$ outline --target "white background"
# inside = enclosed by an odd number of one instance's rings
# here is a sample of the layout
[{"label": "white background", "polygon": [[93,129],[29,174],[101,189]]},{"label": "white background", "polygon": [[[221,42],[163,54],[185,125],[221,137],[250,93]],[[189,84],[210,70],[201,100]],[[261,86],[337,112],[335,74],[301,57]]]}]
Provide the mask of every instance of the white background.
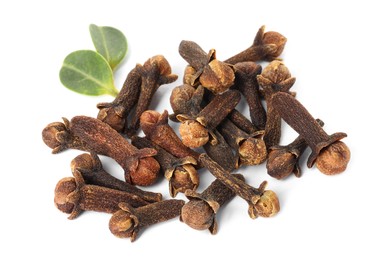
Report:
[{"label": "white background", "polygon": [[[0,197],[1,216],[0,225],[0,259],[21,259],[25,258],[64,259],[186,259],[236,258],[248,259],[389,259],[390,216],[389,211],[390,187],[388,121],[389,105],[389,14],[384,1],[170,1],[37,1],[4,1],[0,4],[1,128],[1,182]],[[348,136],[345,140],[353,154],[347,171],[337,176],[324,176],[315,167],[308,170],[302,161],[303,176],[299,179],[293,176],[283,181],[272,180],[267,174],[264,165],[240,169],[249,184],[256,186],[264,179],[269,180],[269,188],[278,193],[282,209],[274,218],[253,220],[248,217],[246,202],[237,197],[218,213],[219,232],[213,236],[207,231],[195,231],[176,219],[145,229],[134,243],[114,237],[108,229],[109,214],[85,212],[72,222],[53,205],[53,192],[58,179],[71,175],[69,163],[81,151],[68,151],[54,156],[41,140],[41,131],[48,123],[79,115],[97,116],[97,102],[113,100],[110,96],[88,97],[73,93],[61,85],[58,75],[63,60],[68,53],[81,49],[94,49],[87,28],[91,23],[116,27],[126,35],[129,43],[129,56],[115,74],[115,85],[120,88],[128,72],[138,63],[143,63],[151,56],[163,54],[171,64],[173,72],[179,75],[179,80],[158,90],[152,104],[153,109],[171,111],[168,101],[172,88],[180,84],[185,63],[176,50],[182,39],[197,41],[206,51],[215,47],[218,59],[223,60],[242,50],[250,45],[259,27],[264,24],[268,30],[278,31],[287,37],[288,41],[282,57],[297,81],[293,88],[298,93],[297,97],[314,116],[322,119],[329,134],[338,131],[346,132]],[[122,179],[122,171],[113,160],[101,157],[105,168]],[[161,178],[157,184],[146,189],[161,192],[165,198],[169,198],[166,180]],[[295,133],[284,123],[282,144],[288,143],[296,137]],[[214,179],[207,171],[201,171],[200,192]]]}]

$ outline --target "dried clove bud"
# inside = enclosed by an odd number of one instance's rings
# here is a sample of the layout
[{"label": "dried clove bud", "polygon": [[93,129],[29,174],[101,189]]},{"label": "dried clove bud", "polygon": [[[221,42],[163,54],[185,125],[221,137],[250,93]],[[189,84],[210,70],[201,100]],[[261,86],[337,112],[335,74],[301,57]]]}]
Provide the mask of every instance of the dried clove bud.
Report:
[{"label": "dried clove bud", "polygon": [[96,104],[99,111],[97,118],[111,126],[114,129],[119,132],[123,132],[127,122],[127,120],[132,108],[136,105],[139,96],[141,84],[141,76],[137,68],[133,68],[129,73],[120,91],[115,99],[111,102],[102,103]]},{"label": "dried clove bud", "polygon": [[174,114],[169,116],[171,120],[178,121],[176,117],[179,114],[183,114],[187,115],[194,116],[200,112],[202,108],[201,109],[201,104],[203,100],[204,88],[201,86],[195,89],[195,88],[187,84],[183,84],[185,85],[178,86],[173,89],[171,93],[170,100],[171,107],[174,113]]},{"label": "dried clove bud", "polygon": [[240,62],[252,61],[254,62],[263,61],[261,60],[271,61],[275,59],[280,56],[284,49],[284,47],[287,41],[287,38],[277,32],[271,31],[265,33],[265,26],[261,26],[257,33],[253,42],[252,46],[228,59],[224,62],[231,64],[236,64]]},{"label": "dried clove bud", "polygon": [[[277,179],[284,179],[292,173],[297,177],[301,177],[301,170],[299,164],[299,160],[302,154],[308,146],[304,138],[300,135],[291,143],[285,146],[281,146],[279,145],[270,147],[268,155],[267,166],[267,171],[269,175]],[[316,121],[322,126],[325,124],[319,119]]]},{"label": "dried clove bud", "polygon": [[182,123],[179,128],[183,143],[189,147],[195,148],[206,144],[209,139],[209,134],[213,137],[212,144],[216,144],[216,138],[213,133],[213,131],[226,117],[234,108],[238,103],[240,99],[240,93],[234,90],[230,90],[218,95],[217,95],[196,115],[189,115],[181,114],[177,115],[177,119]]},{"label": "dried clove bud", "polygon": [[214,93],[221,93],[227,90],[231,86],[233,85],[235,77],[233,67],[229,64],[220,61],[216,59],[216,53],[214,49],[210,50],[208,54],[202,50],[199,45],[192,41],[183,41],[179,44],[179,52],[183,59],[187,61],[193,68],[196,72],[190,76],[187,72],[185,83],[188,83],[193,86],[197,86],[199,81],[201,85],[210,90]]},{"label": "dried clove bud", "polygon": [[139,150],[128,142],[127,140],[107,124],[97,119],[85,116],[77,116],[72,118],[69,129],[91,148],[95,152],[99,154],[108,156],[115,160],[124,169],[125,179],[127,183],[144,186],[153,184],[156,181],[160,167],[157,161],[153,157],[157,152],[153,149],[147,148]]},{"label": "dried clove bud", "polygon": [[57,208],[64,213],[70,214],[68,219],[74,219],[83,211],[93,211],[109,213],[113,213],[119,209],[118,203],[123,202],[128,203],[134,207],[146,206],[148,203],[142,200],[137,196],[127,192],[94,185],[86,185],[82,175],[77,171],[73,171],[74,177],[67,177],[60,180],[55,187],[55,194],[54,201]]},{"label": "dried clove bud", "polygon": [[197,170],[193,167],[198,163],[194,158],[189,156],[182,158],[178,158],[174,156],[162,148],[145,138],[133,136],[131,140],[133,145],[140,149],[145,148],[152,148],[157,150],[157,155],[156,153],[155,158],[159,163],[164,173],[165,177],[169,182],[169,191],[171,196],[174,197],[176,196],[178,192],[184,192],[188,189],[192,190],[196,190],[199,184],[199,179]]},{"label": "dried clove bud", "polygon": [[273,216],[278,213],[280,209],[278,197],[277,197],[276,193],[270,190],[265,190],[267,183],[266,181],[261,183],[258,189],[252,187],[243,181],[236,178],[231,174],[227,172],[207,155],[203,153],[200,155],[199,159],[206,168],[218,179],[226,186],[232,190],[239,196],[248,202],[249,206],[248,213],[251,218],[256,218],[259,216],[265,217],[269,217]]},{"label": "dried clove bud", "polygon": [[78,171],[82,176],[86,183],[86,184],[90,184],[105,187],[112,189],[128,192],[137,196],[143,200],[149,203],[157,202],[162,200],[162,196],[161,193],[156,193],[142,190],[128,183],[118,179],[108,173],[104,170],[100,160],[97,154],[93,152],[90,154],[86,153],[79,155],[72,160],[71,165],[72,172]]},{"label": "dried clove bud", "polygon": [[337,174],[343,172],[346,168],[350,159],[350,151],[346,144],[338,140],[348,136],[344,133],[340,132],[329,135],[322,129],[320,125],[310,114],[302,104],[289,94],[280,92],[275,94],[271,100],[271,104],[280,115],[283,120],[302,136],[312,150],[307,162],[307,165],[310,169],[316,161],[318,169],[323,173],[329,175]]},{"label": "dried clove bud", "polygon": [[180,215],[180,211],[183,206],[186,203],[182,200],[171,199],[147,205],[143,207],[134,208],[127,203],[119,203],[120,210],[116,211],[112,216],[109,222],[109,228],[112,234],[120,238],[130,238],[131,242],[135,241],[140,230],[148,226],[162,222],[176,217]]},{"label": "dried clove bud", "polygon": [[140,89],[140,93],[139,98],[134,114],[131,118],[127,132],[128,136],[134,135],[139,127],[139,119],[142,113],[147,110],[151,102],[153,96],[157,90],[160,85],[172,83],[176,80],[178,76],[174,74],[171,74],[171,66],[163,55],[158,55],[148,59],[142,67],[139,63],[136,68],[137,72],[141,75],[141,79],[142,83]]},{"label": "dried clove bud", "polygon": [[[182,206],[180,220],[182,221],[192,228],[198,230],[202,230],[209,229],[212,235],[217,233],[217,228],[216,215],[220,208],[222,206],[232,199],[236,194],[229,188],[223,184],[220,180],[216,179],[200,194],[195,192],[191,190],[188,190],[184,193],[189,200],[183,207]],[[245,180],[242,174],[233,174],[234,177],[243,181]]]},{"label": "dried clove bud", "polygon": [[277,112],[272,105],[271,100],[274,94],[281,92],[288,92],[295,82],[295,78],[290,76],[291,75],[288,69],[282,62],[275,60],[270,63],[257,78],[259,84],[264,94],[267,105],[267,112],[266,116],[267,120],[265,126],[264,141],[267,147],[268,148],[272,146],[278,145],[281,137],[281,120],[280,116]]}]

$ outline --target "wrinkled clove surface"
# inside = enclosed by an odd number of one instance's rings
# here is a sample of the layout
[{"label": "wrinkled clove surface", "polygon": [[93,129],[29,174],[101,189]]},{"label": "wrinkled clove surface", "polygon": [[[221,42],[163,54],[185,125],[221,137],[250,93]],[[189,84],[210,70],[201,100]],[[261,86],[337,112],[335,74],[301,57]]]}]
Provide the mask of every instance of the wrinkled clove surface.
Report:
[{"label": "wrinkled clove surface", "polygon": [[[228,187],[223,184],[220,180],[216,179],[201,193],[197,193],[191,190],[187,190],[185,193],[186,197],[190,200],[182,207],[180,219],[182,221],[192,228],[199,230],[203,230],[207,229],[213,234],[217,234],[217,228],[216,215],[220,208],[234,197],[235,193]],[[234,177],[243,181],[245,180],[242,174],[233,174]]]},{"label": "wrinkled clove surface", "polygon": [[109,228],[112,234],[120,238],[130,238],[131,242],[135,241],[139,232],[148,226],[169,220],[179,216],[181,209],[185,203],[183,200],[171,199],[147,205],[143,207],[134,208],[130,205],[126,203],[119,203],[120,210],[116,211],[112,216],[109,222]]},{"label": "wrinkled clove surface", "polygon": [[156,153],[155,158],[159,163],[164,173],[165,177],[169,182],[169,191],[171,196],[174,197],[176,196],[178,192],[184,192],[188,189],[192,190],[196,190],[199,184],[199,178],[198,173],[194,166],[198,163],[194,158],[189,156],[182,158],[178,158],[174,156],[162,148],[155,144],[151,141],[145,138],[133,136],[131,140],[133,145],[140,149],[145,148],[152,148],[157,150],[157,155]]},{"label": "wrinkled clove surface", "polygon": [[275,94],[271,100],[272,104],[285,122],[293,128],[296,132],[302,136],[312,150],[307,162],[307,166],[311,168],[315,162],[318,169],[323,173],[329,175],[337,174],[343,172],[346,168],[350,159],[350,151],[346,144],[338,140],[348,136],[344,133],[340,132],[329,135],[322,129],[320,125],[311,115],[302,104],[289,94],[280,92]]},{"label": "wrinkled clove surface", "polygon": [[141,190],[135,186],[123,181],[116,178],[110,174],[105,171],[99,158],[95,152],[90,154],[84,153],[74,158],[71,162],[71,168],[72,172],[78,171],[82,176],[86,183],[86,184],[90,184],[105,187],[112,189],[128,192],[137,196],[141,199],[149,203],[157,202],[162,200],[162,194],[148,191]]},{"label": "wrinkled clove surface", "polygon": [[226,186],[233,190],[237,195],[246,200],[249,205],[248,213],[250,217],[254,219],[260,216],[265,217],[269,217],[273,216],[279,212],[280,208],[279,201],[276,193],[271,190],[265,190],[267,182],[265,181],[261,183],[258,189],[254,188],[243,181],[236,178],[231,174],[227,172],[219,165],[211,159],[208,155],[204,153],[200,155],[199,159],[206,168],[218,179]]},{"label": "wrinkled clove surface", "polygon": [[72,118],[70,125],[71,131],[90,147],[95,152],[99,154],[108,156],[115,160],[124,169],[125,179],[127,183],[144,186],[150,185],[156,181],[160,167],[157,161],[153,157],[157,152],[156,150],[148,148],[142,149],[138,149],[131,144],[115,130],[105,123],[97,119],[85,116],[77,116]]},{"label": "wrinkled clove surface", "polygon": [[82,211],[93,211],[109,213],[113,213],[119,209],[118,205],[120,202],[124,202],[128,203],[134,207],[138,207],[148,205],[149,203],[142,200],[136,195],[123,191],[116,190],[95,185],[86,185],[82,175],[77,171],[73,171],[74,177],[67,177],[60,180],[55,187],[55,194],[54,201],[57,208],[64,213],[70,214],[68,218],[73,219],[77,217]]},{"label": "wrinkled clove surface", "polygon": [[[299,160],[302,154],[308,146],[304,138],[300,135],[291,143],[287,145],[283,146],[278,145],[270,147],[268,155],[267,166],[267,173],[271,176],[277,179],[284,179],[292,173],[297,177],[301,177],[301,170],[299,164]],[[316,121],[322,126],[325,124],[319,119]]]},{"label": "wrinkled clove surface", "polygon": [[171,74],[171,67],[165,57],[161,55],[157,55],[149,59],[145,62],[143,66],[137,64],[136,70],[141,76],[141,82],[139,98],[135,110],[134,115],[132,115],[127,133],[130,136],[136,133],[136,132],[139,127],[139,119],[141,115],[144,111],[148,109],[153,97],[159,86],[166,84],[172,83],[176,80],[178,76],[174,74]]},{"label": "wrinkled clove surface", "polygon": [[108,102],[96,104],[99,111],[97,118],[111,126],[114,129],[119,132],[123,132],[125,128],[131,110],[137,103],[139,96],[142,81],[141,76],[137,68],[133,68],[129,73],[120,91],[117,96],[112,102]]}]

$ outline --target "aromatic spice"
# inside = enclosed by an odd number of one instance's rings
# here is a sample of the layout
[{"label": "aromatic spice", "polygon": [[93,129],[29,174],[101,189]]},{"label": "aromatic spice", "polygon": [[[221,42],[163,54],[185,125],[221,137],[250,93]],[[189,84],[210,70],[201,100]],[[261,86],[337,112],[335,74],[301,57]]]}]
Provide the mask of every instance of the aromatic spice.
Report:
[{"label": "aromatic spice", "polygon": [[162,148],[145,138],[142,138],[134,135],[131,139],[133,145],[140,149],[145,148],[152,148],[157,150],[157,154],[155,155],[155,159],[159,162],[160,166],[164,173],[165,177],[169,182],[169,190],[172,197],[176,196],[178,192],[183,192],[188,189],[192,190],[196,190],[199,184],[199,179],[197,170],[193,167],[198,163],[194,158],[189,156],[182,158],[178,158],[174,156]]},{"label": "aromatic spice", "polygon": [[129,73],[119,93],[116,97],[112,102],[100,103],[96,105],[99,110],[97,118],[102,121],[110,125],[114,129],[119,132],[123,132],[125,127],[127,124],[128,117],[131,110],[136,104],[139,97],[140,88],[142,80],[141,81],[141,76],[136,68],[133,68]]},{"label": "aromatic spice", "polygon": [[147,110],[151,102],[153,96],[156,91],[160,85],[172,83],[177,79],[177,75],[171,73],[171,67],[165,57],[161,55],[157,55],[149,59],[145,62],[143,66],[137,65],[136,69],[141,76],[142,83],[140,89],[140,93],[137,105],[135,109],[135,113],[131,118],[127,132],[129,136],[134,135],[139,127],[139,120],[142,113]]},{"label": "aromatic spice", "polygon": [[236,78],[235,85],[237,88],[243,95],[248,103],[250,116],[252,122],[257,129],[264,130],[266,123],[266,112],[261,102],[258,84],[257,81],[256,76],[261,73],[262,67],[258,64],[254,62],[241,62],[234,65]]},{"label": "aromatic spice", "polygon": [[[307,147],[308,146],[304,138],[300,135],[291,143],[287,145],[283,146],[278,145],[270,147],[268,156],[267,165],[267,171],[269,175],[277,179],[284,179],[292,173],[297,177],[301,177],[301,170],[299,164],[299,160],[301,156]],[[325,124],[319,119],[316,121],[322,126]]]},{"label": "aromatic spice", "polygon": [[150,185],[156,181],[160,167],[157,161],[152,157],[158,152],[154,149],[146,148],[139,150],[128,142],[128,141],[112,128],[106,124],[97,119],[85,116],[77,116],[72,118],[70,125],[70,130],[91,148],[96,153],[108,156],[115,160],[124,169],[125,179],[127,183],[144,186]]},{"label": "aromatic spice", "polygon": [[220,61],[216,59],[216,53],[214,49],[210,50],[208,54],[202,50],[200,46],[194,42],[190,41],[181,41],[179,48],[179,52],[182,57],[192,66],[195,72],[191,77],[189,81],[190,85],[195,86],[199,83],[204,87],[210,90],[214,93],[221,93],[223,92],[233,85],[235,77],[233,67],[229,64]]},{"label": "aromatic spice", "polygon": [[265,26],[262,26],[258,31],[254,39],[252,46],[228,59],[224,62],[231,64],[235,64],[241,62],[251,61],[256,62],[263,60],[271,61],[275,59],[280,56],[284,49],[287,40],[284,36],[277,32],[271,31],[265,33]]},{"label": "aromatic spice", "polygon": [[234,177],[234,176],[227,172],[219,165],[211,159],[208,155],[204,153],[200,155],[199,159],[206,168],[218,179],[226,186],[233,190],[237,195],[246,200],[249,205],[248,213],[250,217],[254,219],[260,216],[265,217],[269,217],[273,216],[278,213],[280,209],[278,197],[277,197],[276,193],[271,190],[264,190],[267,184],[266,180],[262,182],[258,189],[252,187],[243,181]]},{"label": "aromatic spice", "polygon": [[183,84],[185,85],[178,86],[173,89],[171,93],[170,100],[171,107],[174,113],[168,117],[174,121],[178,121],[176,117],[178,114],[182,114],[194,117],[197,114],[201,111],[201,104],[203,100],[204,93],[204,89],[201,85],[195,88],[187,84]]},{"label": "aromatic spice", "polygon": [[126,203],[119,203],[120,210],[116,211],[112,216],[109,222],[109,228],[112,233],[116,236],[120,238],[130,238],[131,242],[135,241],[140,230],[148,226],[162,222],[176,217],[180,215],[180,211],[185,203],[183,200],[179,200],[171,199],[147,205],[143,207],[133,208],[130,204]]},{"label": "aromatic spice", "polygon": [[162,194],[142,190],[128,183],[118,179],[113,176],[104,170],[100,160],[96,153],[91,152],[91,154],[84,153],[74,158],[71,162],[71,169],[74,174],[75,170],[81,174],[86,184],[90,184],[108,188],[127,192],[133,194],[143,200],[149,203],[157,202],[162,200]]},{"label": "aromatic spice", "polygon": [[212,144],[216,144],[216,138],[213,133],[213,131],[225,118],[234,108],[240,100],[240,94],[238,91],[230,90],[214,97],[198,114],[193,116],[191,115],[180,114],[176,116],[179,121],[182,122],[179,129],[183,142],[186,146],[194,148],[202,146],[209,140],[209,134],[213,137]]},{"label": "aromatic spice", "polygon": [[[223,184],[220,180],[216,179],[200,194],[195,192],[191,190],[188,190],[184,193],[189,200],[190,201],[185,204],[181,210],[181,215],[180,220],[187,224],[189,226],[195,229],[200,230],[204,230],[208,228],[212,235],[217,233],[217,228],[216,215],[220,208],[235,196],[235,193],[229,188]],[[233,174],[234,177],[242,181],[245,181],[243,175],[239,174]]]},{"label": "aromatic spice", "polygon": [[338,140],[348,136],[344,133],[340,132],[330,135],[327,134],[310,114],[302,104],[289,94],[285,93],[276,93],[271,100],[272,104],[283,119],[288,124],[301,135],[312,150],[307,162],[307,165],[310,169],[316,161],[317,168],[323,173],[329,175],[339,174],[345,170],[350,159],[350,152],[346,144]]},{"label": "aromatic spice", "polygon": [[266,100],[267,106],[267,111],[266,115],[267,119],[265,128],[264,141],[267,147],[268,148],[275,145],[278,145],[281,137],[281,120],[280,116],[273,106],[271,102],[273,95],[279,92],[288,92],[295,82],[295,78],[290,76],[291,75],[287,67],[281,62],[275,60],[270,63],[257,78],[259,84],[262,88]]},{"label": "aromatic spice", "polygon": [[73,171],[74,177],[67,177],[60,180],[56,185],[54,201],[57,208],[64,213],[70,214],[68,218],[73,219],[77,217],[82,211],[93,211],[109,213],[113,213],[119,209],[118,203],[122,202],[126,202],[135,207],[145,206],[149,203],[140,199],[138,196],[127,192],[94,185],[86,185],[82,175],[77,171]]}]

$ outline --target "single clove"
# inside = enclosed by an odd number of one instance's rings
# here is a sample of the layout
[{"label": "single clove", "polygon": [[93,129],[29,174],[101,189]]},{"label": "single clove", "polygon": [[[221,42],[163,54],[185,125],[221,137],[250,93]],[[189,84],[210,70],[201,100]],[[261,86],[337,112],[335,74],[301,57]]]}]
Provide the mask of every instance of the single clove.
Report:
[{"label": "single clove", "polygon": [[179,46],[179,53],[189,64],[196,71],[190,76],[187,72],[185,82],[193,86],[197,86],[199,83],[206,88],[210,90],[214,93],[221,93],[225,91],[233,85],[235,77],[233,67],[229,64],[220,61],[216,59],[216,53],[214,49],[210,50],[207,54],[199,45],[192,41],[188,41],[182,40]]},{"label": "single clove", "polygon": [[193,166],[197,164],[197,160],[192,157],[188,156],[183,158],[178,158],[174,156],[148,139],[136,136],[134,136],[130,139],[133,145],[140,149],[145,148],[152,148],[157,150],[157,153],[154,158],[159,162],[161,168],[164,173],[165,177],[169,182],[169,191],[171,196],[175,197],[179,191],[184,193],[187,189],[196,190],[199,184],[199,179],[197,170]]},{"label": "single clove", "polygon": [[55,187],[55,194],[54,201],[57,208],[64,213],[70,214],[68,219],[75,219],[83,211],[93,211],[109,213],[114,213],[119,209],[118,205],[120,202],[124,202],[128,203],[134,207],[138,207],[150,204],[142,200],[136,195],[123,191],[116,190],[95,185],[87,185],[79,171],[74,171],[73,173],[74,177],[67,177],[60,180]]},{"label": "single clove", "polygon": [[238,110],[234,109],[228,116],[228,119],[232,122],[238,127],[245,132],[249,134],[251,134],[255,132],[260,130],[252,124],[253,123],[240,112]]},{"label": "single clove", "polygon": [[124,170],[125,179],[127,183],[144,186],[153,184],[156,181],[160,167],[157,161],[153,157],[157,152],[156,150],[148,148],[142,149],[138,149],[132,145],[122,136],[107,124],[97,119],[85,116],[76,116],[71,119],[69,130],[77,136],[91,148],[91,150],[99,154],[108,156],[115,160]]},{"label": "single clove", "polygon": [[234,86],[242,93],[248,103],[250,116],[252,122],[256,128],[263,130],[266,124],[266,112],[261,102],[259,90],[257,81],[256,76],[260,74],[262,69],[261,65],[254,62],[241,62],[234,65],[236,78]]},{"label": "single clove", "polygon": [[271,31],[265,33],[265,26],[261,26],[256,35],[252,45],[248,48],[241,52],[224,61],[230,64],[236,64],[240,62],[244,62],[249,61],[256,62],[264,60],[267,61],[271,61],[275,59],[280,56],[283,51],[285,45],[287,41],[287,38],[277,32]]},{"label": "single clove", "polygon": [[201,104],[203,100],[204,93],[204,89],[201,85],[196,88],[192,87],[193,86],[187,84],[183,84],[174,88],[171,93],[170,100],[171,107],[174,113],[168,117],[174,121],[179,122],[176,117],[179,114],[183,114],[187,115],[194,116],[200,112],[202,108]]},{"label": "single clove", "polygon": [[271,100],[274,94],[281,92],[288,92],[295,82],[295,78],[290,76],[291,75],[288,69],[282,62],[275,60],[270,63],[257,78],[257,79],[265,98],[267,106],[267,111],[266,116],[267,120],[265,126],[264,141],[267,147],[267,149],[271,147],[279,144],[281,136],[281,117],[272,105]]},{"label": "single clove", "polygon": [[249,205],[248,214],[253,220],[259,216],[265,217],[269,217],[273,216],[279,212],[280,208],[279,201],[276,193],[271,190],[265,190],[267,183],[265,180],[260,185],[258,189],[254,188],[243,181],[235,177],[231,174],[226,171],[219,165],[208,156],[208,155],[204,153],[200,155],[199,159],[206,168],[218,179],[226,186],[230,188],[237,195],[246,200]]},{"label": "single clove", "polygon": [[256,165],[260,164],[266,160],[267,156],[267,150],[264,142],[262,138],[264,131],[258,131],[251,134],[248,134],[239,128],[228,119],[226,119],[219,125],[218,129],[229,145],[234,149],[239,156],[238,167],[242,165]]},{"label": "single clove", "polygon": [[240,93],[235,90],[230,90],[216,96],[196,115],[190,115],[180,114],[175,117],[182,123],[179,128],[183,143],[189,147],[196,148],[202,146],[208,142],[209,138],[209,133],[212,137],[212,144],[215,144],[217,140],[213,133],[213,131],[226,117],[235,107],[240,100]]},{"label": "single clove", "polygon": [[173,155],[179,158],[183,158],[189,156],[195,158],[197,161],[200,154],[195,151],[184,145],[180,139],[172,128],[168,123],[168,113],[166,110],[161,114],[156,111],[151,110],[147,110],[141,115],[140,120],[141,129],[142,129],[146,137],[146,138],[150,140],[164,149]]},{"label": "single clove", "polygon": [[130,238],[131,242],[135,241],[140,230],[148,226],[169,220],[179,216],[181,209],[185,203],[183,200],[171,199],[147,205],[142,207],[136,208],[127,203],[119,203],[120,210],[116,211],[112,216],[109,222],[109,228],[112,234],[120,238]]},{"label": "single clove", "polygon": [[275,94],[271,100],[271,104],[280,115],[283,120],[302,136],[312,151],[307,161],[307,165],[310,169],[315,162],[317,167],[322,173],[329,175],[337,174],[343,172],[346,168],[350,159],[350,151],[346,144],[340,141],[339,140],[347,136],[345,133],[339,132],[329,135],[321,128],[320,124],[316,121],[302,104],[289,94],[280,92]]},{"label": "single clove", "polygon": [[136,67],[137,72],[141,75],[141,82],[140,90],[139,99],[135,109],[134,115],[132,115],[127,131],[127,135],[131,136],[135,134],[139,127],[139,119],[142,113],[147,110],[151,102],[153,96],[157,90],[160,85],[172,83],[176,80],[178,76],[174,74],[171,74],[171,67],[165,57],[161,55],[157,55],[149,59],[145,62],[143,66],[139,64]]},{"label": "single clove", "polygon": [[128,183],[118,179],[113,176],[105,171],[99,158],[97,154],[93,152],[89,153],[91,154],[86,153],[76,156],[71,162],[71,168],[72,172],[78,171],[82,176],[86,183],[86,184],[90,184],[104,187],[112,189],[124,191],[132,194],[149,203],[157,202],[162,200],[162,196],[161,193],[156,193],[142,190]]},{"label": "single clove", "polygon": [[[277,179],[284,179],[292,173],[297,177],[301,177],[301,170],[299,164],[299,160],[302,154],[308,146],[304,138],[300,135],[291,143],[287,145],[283,146],[278,145],[270,147],[268,157],[266,168],[269,175]],[[323,127],[324,123],[319,119],[315,120]]]},{"label": "single clove", "polygon": [[[207,229],[213,234],[217,234],[217,228],[216,215],[220,208],[234,197],[235,193],[229,188],[223,184],[220,180],[216,179],[201,193],[197,193],[191,190],[188,190],[184,193],[189,200],[182,208],[181,211],[180,220],[192,228],[198,230],[203,230]],[[236,178],[242,181],[245,181],[244,176],[240,174],[233,174],[234,178]]]},{"label": "single clove", "polygon": [[142,81],[141,79],[141,75],[136,67],[129,72],[125,81],[120,91],[117,96],[112,102],[108,102],[96,104],[99,111],[97,118],[111,126],[114,129],[119,132],[123,132],[128,120],[128,117],[130,113],[132,108],[136,105],[139,97],[140,89]]}]

